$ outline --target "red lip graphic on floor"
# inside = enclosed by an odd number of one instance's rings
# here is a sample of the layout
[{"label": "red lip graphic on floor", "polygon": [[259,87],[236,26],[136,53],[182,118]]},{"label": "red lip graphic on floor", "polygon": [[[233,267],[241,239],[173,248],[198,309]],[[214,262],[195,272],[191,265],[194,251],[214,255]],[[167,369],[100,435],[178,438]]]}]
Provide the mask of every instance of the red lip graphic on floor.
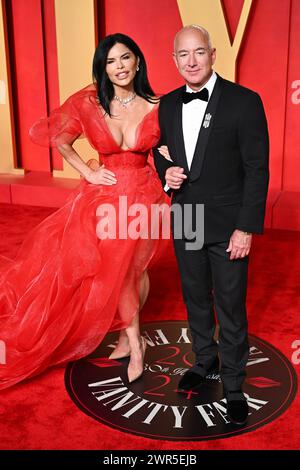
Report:
[{"label": "red lip graphic on floor", "polygon": [[100,357],[102,358],[98,358],[88,359],[88,363],[89,362],[100,368],[109,367],[119,367],[122,365],[119,361],[103,357],[104,358]]}]

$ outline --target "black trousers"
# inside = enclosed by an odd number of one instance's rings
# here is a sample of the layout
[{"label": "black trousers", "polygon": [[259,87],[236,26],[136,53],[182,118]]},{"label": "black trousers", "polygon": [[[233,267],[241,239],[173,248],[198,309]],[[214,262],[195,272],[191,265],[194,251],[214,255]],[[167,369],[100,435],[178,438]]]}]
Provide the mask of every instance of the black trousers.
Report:
[{"label": "black trousers", "polygon": [[[221,377],[225,390],[235,390],[241,388],[246,375],[245,370],[249,353],[247,326],[246,301],[248,257],[230,261],[230,253],[226,252],[228,242],[205,244],[201,250],[190,251],[185,249],[185,240],[179,239],[174,239],[174,245],[180,272],[184,301],[187,309],[189,325],[192,337],[193,348],[196,358],[196,362],[206,369],[210,367],[218,352],[220,353],[221,365]],[[218,345],[213,339],[215,328],[215,313],[219,323],[220,331]]]}]

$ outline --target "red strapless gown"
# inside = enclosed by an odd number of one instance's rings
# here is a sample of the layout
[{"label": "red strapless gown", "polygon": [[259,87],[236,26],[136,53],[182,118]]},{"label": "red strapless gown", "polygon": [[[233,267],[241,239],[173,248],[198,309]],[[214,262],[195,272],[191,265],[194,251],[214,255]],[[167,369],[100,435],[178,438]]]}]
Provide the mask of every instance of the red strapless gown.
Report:
[{"label": "red strapless gown", "polygon": [[22,245],[15,260],[1,259],[0,274],[0,339],[6,342],[6,365],[0,365],[0,388],[5,388],[42,371],[48,367],[84,357],[95,349],[109,330],[117,330],[129,325],[139,306],[139,285],[140,277],[164,242],[160,239],[143,238],[111,239],[100,239],[96,232],[98,219],[96,213],[98,206],[105,203],[112,204],[118,217],[120,196],[127,196],[127,205],[142,203],[149,209],[151,204],[165,203],[166,199],[155,171],[147,162],[148,154],[159,138],[159,131],[157,106],[145,116],[136,131],[136,143],[134,148],[124,151],[116,143],[108,127],[96,100],[96,94],[92,85],[73,95],[47,119],[43,119],[34,125],[30,132],[33,140],[40,144],[55,146],[63,142],[72,141],[82,133],[99,153],[101,161],[116,174],[118,184],[111,186],[94,185],[82,180],[76,190],[71,193],[64,206],[47,218],[29,233]]}]

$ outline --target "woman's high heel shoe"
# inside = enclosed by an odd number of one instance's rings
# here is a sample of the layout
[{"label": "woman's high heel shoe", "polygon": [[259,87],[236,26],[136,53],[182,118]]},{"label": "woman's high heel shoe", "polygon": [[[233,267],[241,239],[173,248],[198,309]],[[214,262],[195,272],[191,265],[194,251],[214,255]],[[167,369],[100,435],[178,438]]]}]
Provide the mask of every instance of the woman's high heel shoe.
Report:
[{"label": "woman's high heel shoe", "polygon": [[133,366],[130,360],[127,371],[128,379],[129,383],[130,383],[138,379],[143,374],[144,368],[144,358],[147,345],[146,339],[143,337],[141,337],[142,357],[142,361],[140,362],[142,363],[137,366]]}]

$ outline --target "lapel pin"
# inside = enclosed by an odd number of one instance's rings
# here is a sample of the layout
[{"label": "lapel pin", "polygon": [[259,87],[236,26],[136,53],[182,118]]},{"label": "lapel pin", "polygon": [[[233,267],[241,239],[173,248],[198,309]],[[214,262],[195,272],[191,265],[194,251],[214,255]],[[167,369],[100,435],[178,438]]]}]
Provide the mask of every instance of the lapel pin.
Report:
[{"label": "lapel pin", "polygon": [[208,128],[210,124],[210,119],[211,121],[212,115],[209,113],[208,112],[205,116],[204,120],[203,125],[204,128]]}]

